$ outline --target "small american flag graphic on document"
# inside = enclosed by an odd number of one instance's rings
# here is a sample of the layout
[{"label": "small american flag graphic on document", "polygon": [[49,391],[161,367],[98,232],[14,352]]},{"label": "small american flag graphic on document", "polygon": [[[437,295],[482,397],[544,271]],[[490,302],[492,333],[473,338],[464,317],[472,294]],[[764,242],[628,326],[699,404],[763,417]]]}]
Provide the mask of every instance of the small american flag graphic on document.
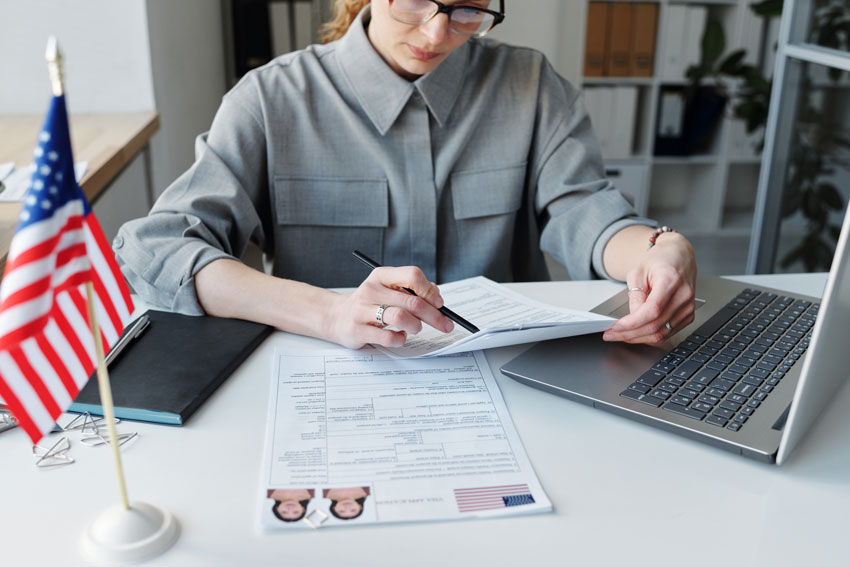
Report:
[{"label": "small american flag graphic on document", "polygon": [[474,512],[518,506],[536,503],[527,484],[508,485],[458,489],[454,490],[459,512]]}]

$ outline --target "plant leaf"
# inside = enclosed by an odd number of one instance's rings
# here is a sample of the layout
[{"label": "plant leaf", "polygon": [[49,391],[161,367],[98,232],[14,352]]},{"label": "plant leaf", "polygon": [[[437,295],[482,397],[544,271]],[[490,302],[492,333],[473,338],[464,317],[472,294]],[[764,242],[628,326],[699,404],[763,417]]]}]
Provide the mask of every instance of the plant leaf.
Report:
[{"label": "plant leaf", "polygon": [[716,20],[709,20],[707,24],[701,40],[702,46],[702,63],[711,65],[712,67],[725,50],[726,46],[726,41],[725,32],[721,23]]},{"label": "plant leaf", "polygon": [[830,183],[824,182],[818,185],[817,190],[817,194],[822,201],[830,208],[834,210],[844,210],[844,202],[837,188]]}]

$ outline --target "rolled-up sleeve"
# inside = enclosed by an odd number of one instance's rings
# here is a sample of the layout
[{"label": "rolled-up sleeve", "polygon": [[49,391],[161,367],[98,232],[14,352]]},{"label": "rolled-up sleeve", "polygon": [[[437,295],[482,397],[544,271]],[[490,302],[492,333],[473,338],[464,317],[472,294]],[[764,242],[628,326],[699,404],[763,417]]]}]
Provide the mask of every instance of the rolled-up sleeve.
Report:
[{"label": "rolled-up sleeve", "polygon": [[148,216],[131,221],[122,226],[112,245],[123,273],[134,290],[151,306],[188,314],[204,314],[195,292],[194,275],[212,261],[223,258],[240,258],[251,240],[264,249],[269,220],[261,217],[260,211],[269,211],[265,137],[263,123],[250,107],[250,97],[245,96],[246,87],[226,95],[208,133],[198,136],[195,146],[196,160],[192,167],[175,181],[159,198]]},{"label": "rolled-up sleeve", "polygon": [[[590,118],[580,93],[558,76],[546,64],[542,78],[539,121],[541,125],[539,131],[547,136],[540,141],[535,159],[537,190],[535,195],[537,215],[544,221],[540,245],[542,250],[564,265],[573,279],[611,278],[604,269],[602,253],[607,242],[614,233],[632,224],[654,225],[653,221],[638,217],[633,207],[606,177],[600,148],[591,126]],[[545,127],[546,124],[557,124],[554,129]]]}]

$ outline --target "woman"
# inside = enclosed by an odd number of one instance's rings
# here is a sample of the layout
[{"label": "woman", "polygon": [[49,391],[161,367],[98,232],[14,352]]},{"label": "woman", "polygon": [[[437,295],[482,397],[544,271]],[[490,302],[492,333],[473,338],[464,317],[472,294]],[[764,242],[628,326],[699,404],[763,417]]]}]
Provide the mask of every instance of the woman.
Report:
[{"label": "woman", "polygon": [[[330,43],[285,55],[248,74],[226,95],[209,132],[196,140],[197,162],[162,195],[148,217],[125,224],[113,246],[130,284],[150,304],[181,312],[248,319],[357,348],[369,343],[398,347],[424,323],[448,333],[454,325],[437,310],[444,303],[434,281],[451,281],[482,274],[500,282],[549,279],[542,252],[547,252],[566,266],[573,280],[602,276],[627,282],[632,311],[603,336],[607,340],[658,342],[693,320],[696,267],[690,243],[678,233],[656,230],[652,221],[635,218],[633,209],[605,178],[600,154],[579,92],[555,72],[540,53],[479,38],[500,21],[505,4],[499,0],[465,0],[444,4],[430,0],[338,0]],[[273,265],[269,275],[239,262],[250,241],[259,245]],[[387,266],[367,275],[349,253],[356,248]],[[358,287],[351,294],[337,294],[326,287]]]},{"label": "woman", "polygon": [[335,517],[342,520],[351,520],[360,516],[363,512],[366,499],[370,493],[370,487],[352,487],[348,488],[341,488],[327,489],[323,490],[323,496],[331,501],[329,509],[330,513]]},{"label": "woman", "polygon": [[269,489],[267,492],[267,497],[273,500],[272,513],[280,520],[286,522],[295,522],[302,519],[306,514],[310,502],[314,496],[315,492],[313,489]]}]

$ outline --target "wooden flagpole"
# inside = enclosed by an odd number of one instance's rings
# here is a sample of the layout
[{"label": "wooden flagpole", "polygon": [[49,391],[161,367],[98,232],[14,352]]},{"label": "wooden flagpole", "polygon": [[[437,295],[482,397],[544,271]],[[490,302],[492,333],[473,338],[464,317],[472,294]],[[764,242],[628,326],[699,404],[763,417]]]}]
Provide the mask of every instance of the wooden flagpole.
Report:
[{"label": "wooden flagpole", "polygon": [[87,304],[92,334],[94,340],[97,359],[97,374],[100,397],[109,434],[109,443],[112,449],[113,458],[116,469],[123,508],[126,510],[130,509],[124,476],[117,434],[115,426],[114,406],[112,398],[111,387],[104,357],[103,346],[94,306],[94,293],[91,281],[86,283],[87,299]]},{"label": "wooden flagpole", "polygon": [[[88,315],[97,359],[97,374],[100,397],[109,434],[109,442],[111,446],[117,474],[123,509],[130,510],[123,470],[117,434],[115,427],[114,407],[108,373],[106,366],[99,326],[96,318],[93,287],[91,281],[86,283]],[[63,82],[61,60],[61,55],[55,38],[51,37],[47,49],[46,56],[51,83],[54,96],[61,96],[63,92]]]}]

